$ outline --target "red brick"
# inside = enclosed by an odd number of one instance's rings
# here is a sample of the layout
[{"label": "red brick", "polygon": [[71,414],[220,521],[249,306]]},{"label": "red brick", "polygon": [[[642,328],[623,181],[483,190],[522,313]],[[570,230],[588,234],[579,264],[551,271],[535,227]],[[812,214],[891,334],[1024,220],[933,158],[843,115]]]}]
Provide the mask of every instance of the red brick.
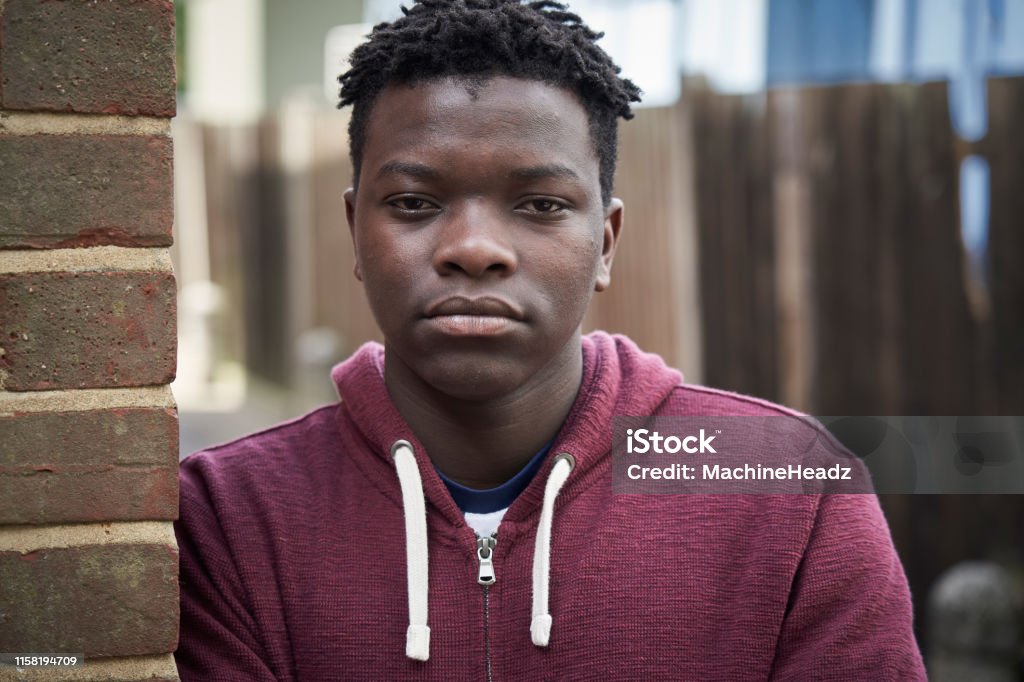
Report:
[{"label": "red brick", "polygon": [[83,545],[64,549],[42,549],[25,554],[14,551],[0,552],[0,637],[3,651],[84,653],[86,657],[168,653],[176,649],[178,603],[177,580],[177,553],[174,547],[156,544],[124,545]]},{"label": "red brick", "polygon": [[0,214],[3,218],[0,248],[44,248],[104,245],[137,246],[168,246],[172,243],[173,199],[172,143],[168,137],[125,135],[0,135]]},{"label": "red brick", "polygon": [[26,524],[80,522],[112,520],[171,520],[177,517],[178,423],[175,410],[168,408],[134,408],[51,413],[22,413],[0,418],[0,500],[0,524]]},{"label": "red brick", "polygon": [[0,466],[11,467],[32,466],[43,464],[56,466],[75,465],[176,465],[178,460],[177,444],[178,422],[176,410],[170,407],[127,407],[91,410],[51,412],[21,412],[0,416],[0,442],[4,443],[0,456]]},{"label": "red brick", "polygon": [[0,524],[33,524],[83,522],[149,520],[173,520],[177,515],[177,471],[175,467],[55,466],[41,465],[20,474],[0,467],[0,496],[4,501],[0,509]]},{"label": "red brick", "polygon": [[173,116],[175,112],[175,86],[174,9],[171,0],[114,0],[72,1],[6,0],[0,23],[0,65],[3,108],[10,109],[163,116]]},{"label": "red brick", "polygon": [[5,389],[17,391],[73,388],[120,387],[163,384],[173,380],[175,369],[175,287],[173,275],[163,272],[51,272],[0,275],[0,375]]}]

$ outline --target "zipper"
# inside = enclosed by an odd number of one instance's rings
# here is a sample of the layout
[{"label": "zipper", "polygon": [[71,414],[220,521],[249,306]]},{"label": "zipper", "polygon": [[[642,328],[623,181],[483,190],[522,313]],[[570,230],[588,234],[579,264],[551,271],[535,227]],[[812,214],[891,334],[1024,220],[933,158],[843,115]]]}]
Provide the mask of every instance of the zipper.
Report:
[{"label": "zipper", "polygon": [[486,676],[487,682],[492,682],[493,678],[489,636],[489,590],[496,580],[493,563],[493,553],[497,540],[496,533],[486,538],[477,535],[476,544],[476,550],[479,566],[477,583],[482,586],[483,592],[484,622]]},{"label": "zipper", "polygon": [[494,583],[496,579],[493,564],[493,551],[496,544],[496,535],[492,535],[486,538],[481,538],[478,534],[477,539],[477,556],[479,561],[478,584],[488,587]]}]

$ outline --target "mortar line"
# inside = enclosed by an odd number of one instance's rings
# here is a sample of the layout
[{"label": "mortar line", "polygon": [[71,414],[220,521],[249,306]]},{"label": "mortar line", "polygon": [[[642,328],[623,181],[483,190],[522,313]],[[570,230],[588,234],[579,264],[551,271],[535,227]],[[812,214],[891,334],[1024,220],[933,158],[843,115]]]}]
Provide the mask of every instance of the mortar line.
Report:
[{"label": "mortar line", "polygon": [[0,551],[27,553],[43,549],[63,549],[94,545],[175,544],[172,521],[135,521],[80,524],[28,525],[16,525],[0,526]]},{"label": "mortar line", "polygon": [[131,682],[144,679],[177,679],[177,671],[173,654],[151,654],[136,656],[86,658],[82,667],[54,668],[26,668],[17,679],[29,682],[37,680],[51,682],[93,682],[98,679],[108,682]]},{"label": "mortar line", "polygon": [[2,110],[0,114],[0,134],[15,135],[32,135],[43,134],[66,135],[143,135],[170,136],[171,131],[170,119],[160,117],[48,112],[29,112]]},{"label": "mortar line", "polygon": [[165,247],[145,247],[139,248],[112,246],[96,246],[98,247],[40,250],[0,250],[0,274],[43,272],[135,271],[148,271],[171,272],[172,268],[169,249]]},{"label": "mortar line", "polygon": [[82,389],[19,392],[7,391],[0,391],[0,418],[18,413],[52,412],[51,413],[130,408],[176,408],[174,397],[168,385],[150,387]]}]

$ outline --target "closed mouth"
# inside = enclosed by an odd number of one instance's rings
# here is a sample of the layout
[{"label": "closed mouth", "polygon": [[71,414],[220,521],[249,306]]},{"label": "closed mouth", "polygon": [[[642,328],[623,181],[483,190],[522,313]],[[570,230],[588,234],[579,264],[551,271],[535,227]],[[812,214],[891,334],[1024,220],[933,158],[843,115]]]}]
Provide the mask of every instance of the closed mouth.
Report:
[{"label": "closed mouth", "polygon": [[450,317],[470,317],[495,318],[519,321],[524,320],[524,314],[514,305],[500,298],[489,296],[472,298],[460,295],[456,295],[440,300],[427,307],[425,315],[427,318]]}]

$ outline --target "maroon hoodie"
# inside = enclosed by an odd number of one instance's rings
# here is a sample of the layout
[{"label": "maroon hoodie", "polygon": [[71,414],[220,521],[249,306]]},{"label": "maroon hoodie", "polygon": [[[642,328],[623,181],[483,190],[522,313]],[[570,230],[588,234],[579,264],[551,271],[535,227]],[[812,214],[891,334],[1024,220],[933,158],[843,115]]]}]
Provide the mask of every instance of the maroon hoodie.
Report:
[{"label": "maroon hoodie", "polygon": [[[478,583],[483,564],[475,536],[415,437],[388,397],[383,378],[383,348],[369,343],[333,372],[342,400],[287,424],[190,456],[181,468],[181,518],[176,527],[181,555],[181,641],[176,657],[182,680],[649,680],[910,680],[926,678],[913,634],[909,588],[874,495],[612,495],[609,477],[612,415],[771,415],[792,413],[762,401],[687,384],[657,356],[642,353],[627,338],[597,333],[583,338],[583,379],[577,399],[538,475],[509,508],[500,526],[493,555],[494,584]],[[538,569],[538,524],[549,478],[565,478],[566,464],[554,465],[562,452],[576,461],[548,513],[550,567]],[[406,569],[420,550],[407,529],[416,526],[417,468],[425,502],[425,553],[420,568]],[[403,496],[395,466],[402,456],[406,467]],[[538,590],[548,597],[537,617]],[[425,615],[426,627],[409,623]]]}]

